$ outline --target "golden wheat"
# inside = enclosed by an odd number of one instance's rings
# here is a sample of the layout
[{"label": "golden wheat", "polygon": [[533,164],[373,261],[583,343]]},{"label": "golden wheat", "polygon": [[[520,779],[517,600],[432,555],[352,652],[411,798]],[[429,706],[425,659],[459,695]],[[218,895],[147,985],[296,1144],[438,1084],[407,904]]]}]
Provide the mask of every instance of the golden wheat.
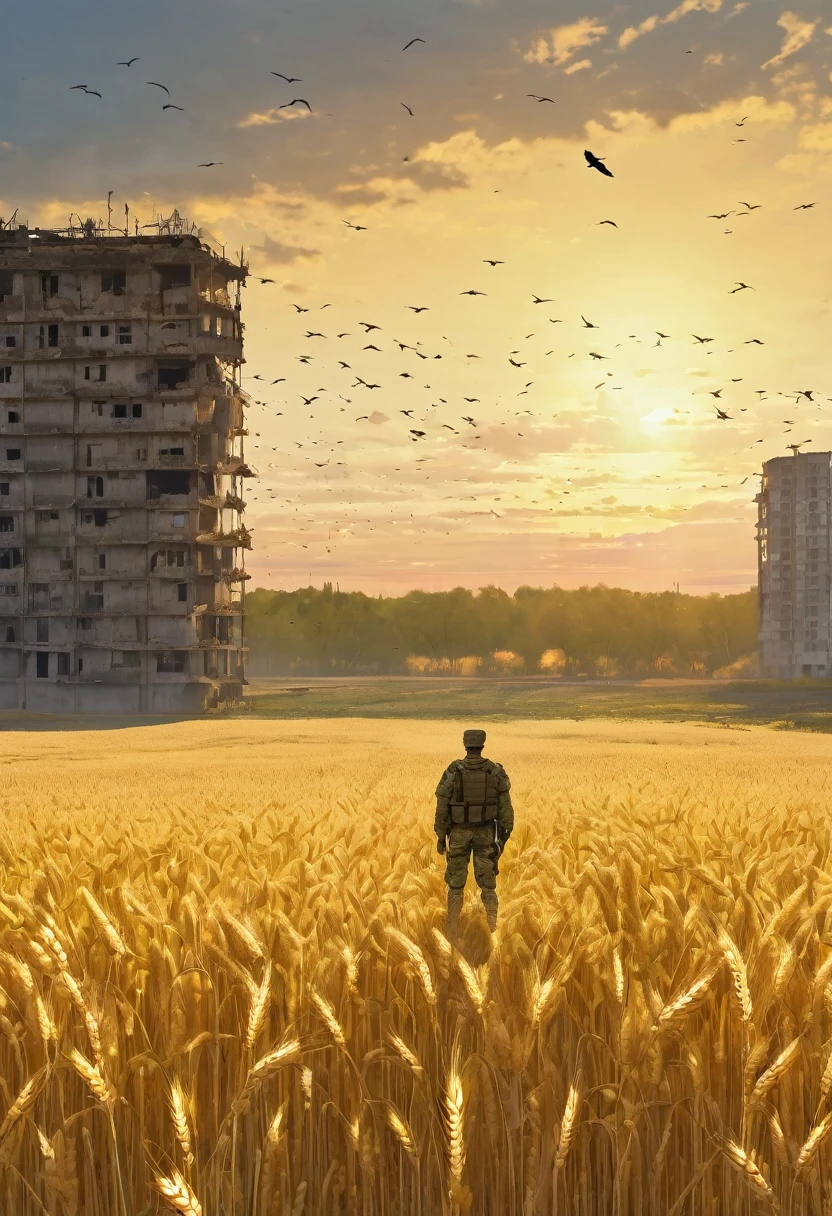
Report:
[{"label": "golden wheat", "polygon": [[809,1216],[832,1205],[832,845],[827,806],[832,739],[770,730],[632,723],[529,723],[492,727],[488,749],[511,774],[518,826],[501,861],[499,934],[492,938],[472,886],[453,946],[444,934],[444,863],[433,851],[431,791],[458,743],[459,727],[439,723],[220,721],[127,729],[114,749],[112,732],[7,733],[0,815],[0,1140],[5,1208],[18,1214],[172,1211],[400,1216],[564,1212],[574,1216],[677,1216],[774,1209]]}]

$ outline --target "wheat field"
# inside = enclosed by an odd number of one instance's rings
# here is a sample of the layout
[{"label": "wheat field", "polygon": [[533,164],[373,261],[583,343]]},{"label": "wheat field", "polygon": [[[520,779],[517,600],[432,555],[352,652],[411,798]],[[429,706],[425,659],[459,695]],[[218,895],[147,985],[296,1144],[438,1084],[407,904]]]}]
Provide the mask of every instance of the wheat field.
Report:
[{"label": "wheat field", "polygon": [[0,807],[0,1211],[17,1216],[144,1216],[164,1212],[232,1216],[452,1216],[574,1216],[832,1212],[832,862],[828,812],[832,739],[817,735],[652,723],[542,722],[490,726],[486,753],[504,763],[512,779],[517,828],[501,863],[499,931],[492,942],[471,888],[458,942],[443,937],[445,889],[432,835],[433,789],[447,761],[460,752],[461,723],[317,719],[309,722],[221,721],[97,731],[2,733]]}]

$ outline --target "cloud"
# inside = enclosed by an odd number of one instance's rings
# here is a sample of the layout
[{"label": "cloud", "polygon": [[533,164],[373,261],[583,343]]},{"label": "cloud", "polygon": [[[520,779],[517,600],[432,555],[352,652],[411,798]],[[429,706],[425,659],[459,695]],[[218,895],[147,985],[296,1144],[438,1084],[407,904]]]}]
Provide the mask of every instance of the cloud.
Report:
[{"label": "cloud", "polygon": [[832,152],[832,123],[822,123],[813,125],[804,126],[799,132],[798,143],[800,148],[809,151]]},{"label": "cloud", "polygon": [[638,26],[628,27],[620,36],[618,40],[618,48],[623,50],[639,38],[654,31],[658,26],[674,23],[689,13],[699,11],[714,13],[721,9],[723,0],[683,0],[680,4],[664,16],[658,15],[652,15],[643,20]]},{"label": "cloud", "polygon": [[270,265],[286,265],[301,259],[312,259],[321,256],[320,251],[315,249],[289,245],[273,239],[267,233],[261,245],[251,245],[252,250],[260,254],[266,263]]},{"label": "cloud", "polygon": [[608,31],[608,27],[594,17],[585,17],[571,24],[553,28],[546,34],[539,35],[524,56],[525,62],[540,63],[551,61],[558,65],[567,63],[576,50],[596,44]]},{"label": "cloud", "polygon": [[235,124],[239,128],[246,128],[267,125],[274,125],[284,121],[289,121],[301,118],[308,118],[312,116],[306,109],[298,109],[292,108],[275,108],[262,112],[252,112]]},{"label": "cloud", "polygon": [[819,20],[805,21],[788,9],[779,18],[777,24],[786,31],[780,52],[762,64],[762,68],[776,66],[808,44],[813,38],[815,29]]},{"label": "cloud", "polygon": [[591,67],[593,62],[589,59],[582,59],[571,64],[564,69],[564,75],[570,75],[574,73]]}]

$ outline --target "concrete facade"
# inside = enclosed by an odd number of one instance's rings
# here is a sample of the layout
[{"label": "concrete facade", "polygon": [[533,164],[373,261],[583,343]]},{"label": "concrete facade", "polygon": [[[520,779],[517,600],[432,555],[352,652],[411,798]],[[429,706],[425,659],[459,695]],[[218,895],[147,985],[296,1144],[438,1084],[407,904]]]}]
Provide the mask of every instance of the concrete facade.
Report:
[{"label": "concrete facade", "polygon": [[0,229],[0,708],[50,712],[193,713],[240,702],[244,680],[244,553],[251,543],[243,521],[243,480],[252,474],[244,460],[244,395],[238,384],[243,351],[239,293],[247,272],[192,234],[176,217],[166,232],[132,237],[88,224],[71,231]]},{"label": "concrete facade", "polygon": [[815,452],[775,458],[765,463],[758,501],[759,633],[761,674],[771,677],[787,679],[803,676],[832,676],[832,619],[829,606],[832,589],[832,452]]}]

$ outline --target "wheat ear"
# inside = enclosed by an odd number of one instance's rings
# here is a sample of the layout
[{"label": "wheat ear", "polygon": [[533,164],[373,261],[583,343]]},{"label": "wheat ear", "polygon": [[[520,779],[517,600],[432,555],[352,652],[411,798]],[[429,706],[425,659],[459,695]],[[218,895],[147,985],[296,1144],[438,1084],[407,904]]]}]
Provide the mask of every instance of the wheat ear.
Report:
[{"label": "wheat ear", "polygon": [[202,1216],[202,1207],[187,1181],[179,1171],[174,1169],[170,1176],[155,1175],[155,1186],[169,1206],[184,1216]]}]

